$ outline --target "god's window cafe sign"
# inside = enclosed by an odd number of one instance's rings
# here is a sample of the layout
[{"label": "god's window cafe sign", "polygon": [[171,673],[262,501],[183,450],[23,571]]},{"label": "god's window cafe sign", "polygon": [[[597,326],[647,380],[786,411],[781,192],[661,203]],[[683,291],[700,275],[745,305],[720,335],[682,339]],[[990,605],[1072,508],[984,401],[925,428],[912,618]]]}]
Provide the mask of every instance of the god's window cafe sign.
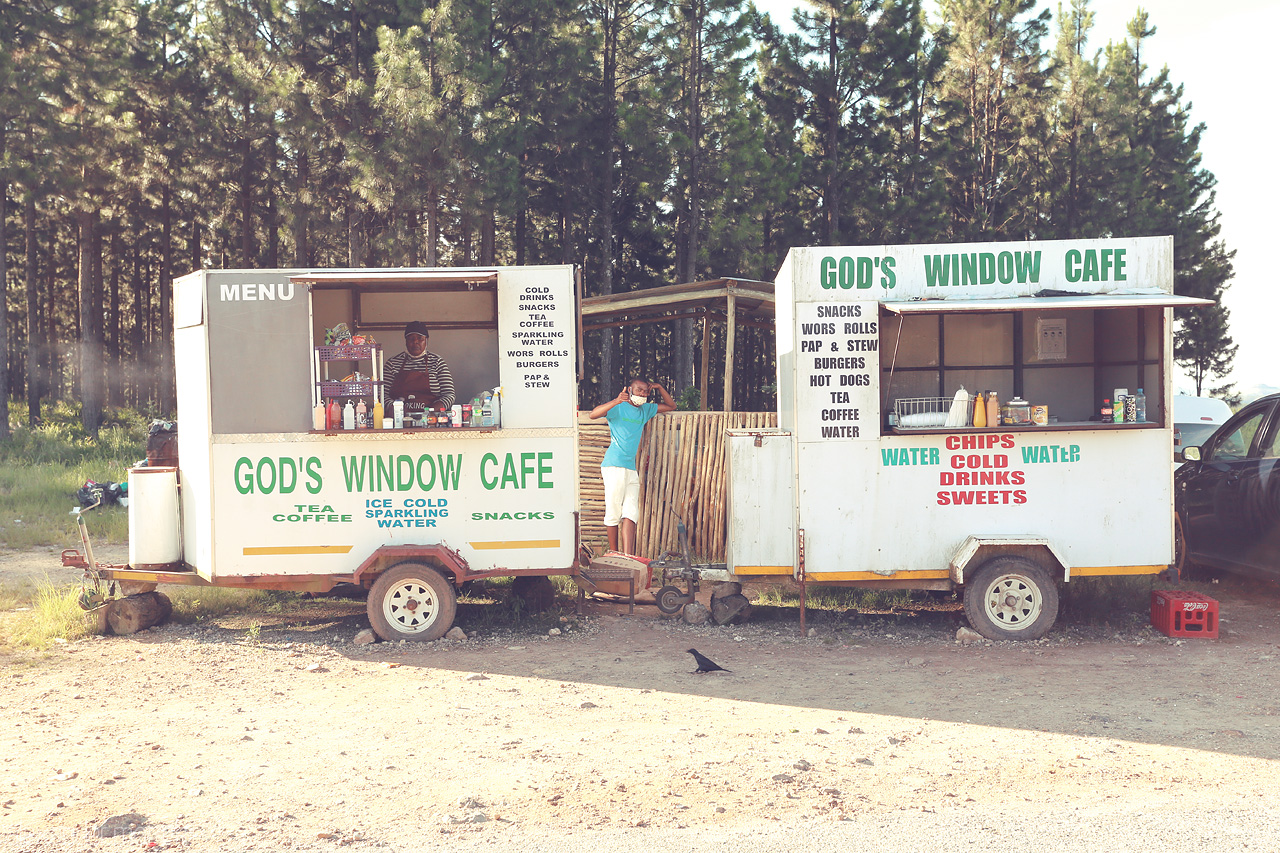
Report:
[{"label": "god's window cafe sign", "polygon": [[[1097,406],[1083,406],[1074,421],[1037,432],[1028,428],[898,430],[887,426],[893,396],[917,396],[881,386],[894,363],[894,342],[880,326],[912,313],[991,312],[1129,308],[1157,308],[1201,302],[1174,296],[1172,237],[1103,240],[803,248],[791,250],[776,281],[779,408],[779,428],[791,433],[790,464],[795,473],[794,528],[805,530],[807,573],[832,579],[871,578],[925,570],[944,575],[954,550],[971,535],[1036,535],[1058,542],[1075,567],[1103,575],[1116,565],[1145,566],[1156,572],[1171,559],[1171,433],[1163,419],[1142,429],[1107,429],[1087,417]],[[1169,395],[1171,310],[1159,315],[1140,314],[1163,339],[1158,360],[1150,363],[1149,409],[1160,414]],[[1093,384],[1113,369],[1093,363],[1091,353],[1087,362],[1054,374],[1040,372],[1038,381],[1067,384],[1073,401],[1093,397]],[[936,354],[941,398],[953,395],[956,372],[983,373],[951,349]],[[1014,375],[1012,338],[998,342],[1010,360],[986,372]],[[1083,533],[1101,530],[1135,532],[1135,536],[1107,537]],[[1013,329],[1014,323],[994,323],[993,328]],[[1074,387],[1087,374],[1089,388]],[[859,571],[849,574],[854,553]]]}]

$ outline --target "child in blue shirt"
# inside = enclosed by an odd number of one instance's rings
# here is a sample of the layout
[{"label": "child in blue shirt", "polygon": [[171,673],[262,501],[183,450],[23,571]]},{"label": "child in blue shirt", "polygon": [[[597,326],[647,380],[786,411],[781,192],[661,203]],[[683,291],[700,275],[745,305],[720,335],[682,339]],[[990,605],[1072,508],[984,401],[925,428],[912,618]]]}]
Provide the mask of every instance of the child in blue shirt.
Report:
[{"label": "child in blue shirt", "polygon": [[[644,425],[658,414],[676,410],[675,402],[663,386],[640,379],[632,379],[618,397],[593,409],[589,416],[593,419],[606,418],[609,424],[611,439],[602,463],[601,472],[605,488],[605,525],[610,549],[633,555],[636,547],[636,533],[639,511],[639,479],[635,462]],[[659,403],[647,402],[651,391],[657,391],[663,400]]]}]

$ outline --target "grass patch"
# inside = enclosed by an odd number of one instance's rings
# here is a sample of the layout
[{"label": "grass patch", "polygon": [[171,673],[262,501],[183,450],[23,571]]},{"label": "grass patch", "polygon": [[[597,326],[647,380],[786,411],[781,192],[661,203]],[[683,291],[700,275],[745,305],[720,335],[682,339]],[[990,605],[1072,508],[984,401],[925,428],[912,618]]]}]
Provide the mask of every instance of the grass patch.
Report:
[{"label": "grass patch", "polygon": [[240,615],[248,613],[283,613],[287,608],[291,599],[296,601],[296,593],[217,587],[191,587],[166,588],[162,591],[169,596],[173,606],[171,621],[186,624],[198,623],[207,619],[234,614]]},{"label": "grass patch", "polygon": [[39,585],[30,601],[30,610],[7,614],[8,630],[2,644],[6,647],[20,647],[41,650],[49,648],[58,639],[74,641],[98,632],[96,618],[82,609],[78,604],[79,588],[75,586],[59,586],[47,581]]},{"label": "grass patch", "polygon": [[[820,587],[807,590],[806,609],[836,611],[856,611],[866,613],[888,612],[895,607],[904,607],[912,602],[911,591],[847,587]],[[769,585],[756,590],[757,596],[754,603],[758,605],[799,608],[800,604],[799,590],[780,586]]]},{"label": "grass patch", "polygon": [[[46,404],[42,411],[43,424],[33,428],[25,422],[26,407],[11,405],[11,414],[17,422],[9,440],[0,443],[0,505],[5,506],[0,518],[0,544],[16,549],[46,546],[74,547],[80,543],[75,523],[68,511],[79,505],[74,493],[88,480],[107,483],[125,481],[128,468],[144,457],[149,417],[131,410],[110,410],[96,440],[87,435],[81,426],[79,404],[64,403]],[[94,540],[113,544],[127,541],[127,509],[109,505],[94,511],[88,518]]]},{"label": "grass patch", "polygon": [[1089,624],[1116,624],[1139,616],[1144,620],[1149,619],[1150,603],[1150,594],[1155,584],[1155,576],[1100,576],[1076,578],[1060,586],[1060,621],[1065,614],[1075,622]]}]

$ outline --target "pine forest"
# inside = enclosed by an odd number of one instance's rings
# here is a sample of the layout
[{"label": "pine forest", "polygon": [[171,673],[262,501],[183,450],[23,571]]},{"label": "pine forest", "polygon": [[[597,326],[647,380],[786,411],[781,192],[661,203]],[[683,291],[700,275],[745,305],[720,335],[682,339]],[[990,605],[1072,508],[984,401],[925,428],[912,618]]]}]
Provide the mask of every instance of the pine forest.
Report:
[{"label": "pine forest", "polygon": [[[1174,235],[1177,293],[1219,299],[1232,278],[1232,253],[1220,238],[1213,177],[1201,164],[1200,135],[1173,68],[1151,69],[1144,57],[1159,23],[1139,11],[1123,33],[1095,33],[1088,0],[1043,9],[1033,0],[809,0],[790,21],[777,21],[736,0],[19,0],[0,4],[0,275],[7,300],[0,318],[1,424],[39,421],[42,403],[75,401],[91,434],[115,406],[172,415],[171,280],[194,269],[578,264],[588,297],[723,277],[771,280],[789,247]],[[587,333],[583,406],[609,399],[629,373],[647,373],[678,395],[697,384],[701,327],[689,320]],[[1229,372],[1234,352],[1225,308],[1179,309],[1174,358],[1206,393]],[[772,411],[773,349],[758,329],[737,336],[735,409]]]}]

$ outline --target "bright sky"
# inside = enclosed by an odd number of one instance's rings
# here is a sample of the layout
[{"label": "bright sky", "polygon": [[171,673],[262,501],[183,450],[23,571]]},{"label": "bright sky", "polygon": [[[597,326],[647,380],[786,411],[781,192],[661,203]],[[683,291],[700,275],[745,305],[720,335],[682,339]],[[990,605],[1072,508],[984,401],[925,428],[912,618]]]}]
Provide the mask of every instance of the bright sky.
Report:
[{"label": "bright sky", "polygon": [[[1095,17],[1091,43],[1096,49],[1125,38],[1126,26],[1140,6],[1146,9],[1157,34],[1147,42],[1146,62],[1155,71],[1168,64],[1173,82],[1184,86],[1184,103],[1190,103],[1192,120],[1207,125],[1201,144],[1204,165],[1218,180],[1216,207],[1221,214],[1222,236],[1228,248],[1236,250],[1234,280],[1224,299],[1230,313],[1231,334],[1239,347],[1232,378],[1248,398],[1261,384],[1280,391],[1280,312],[1265,295],[1266,287],[1280,285],[1267,257],[1278,219],[1272,206],[1280,199],[1280,175],[1272,150],[1279,127],[1273,106],[1265,96],[1272,71],[1271,37],[1280,30],[1280,2],[1272,0],[1146,0],[1094,0],[1090,5]],[[756,0],[757,6],[785,26],[796,0]],[[1190,384],[1174,379],[1177,391],[1193,392]],[[1057,1],[1048,4],[1055,14],[1050,36],[1056,31]]]}]

